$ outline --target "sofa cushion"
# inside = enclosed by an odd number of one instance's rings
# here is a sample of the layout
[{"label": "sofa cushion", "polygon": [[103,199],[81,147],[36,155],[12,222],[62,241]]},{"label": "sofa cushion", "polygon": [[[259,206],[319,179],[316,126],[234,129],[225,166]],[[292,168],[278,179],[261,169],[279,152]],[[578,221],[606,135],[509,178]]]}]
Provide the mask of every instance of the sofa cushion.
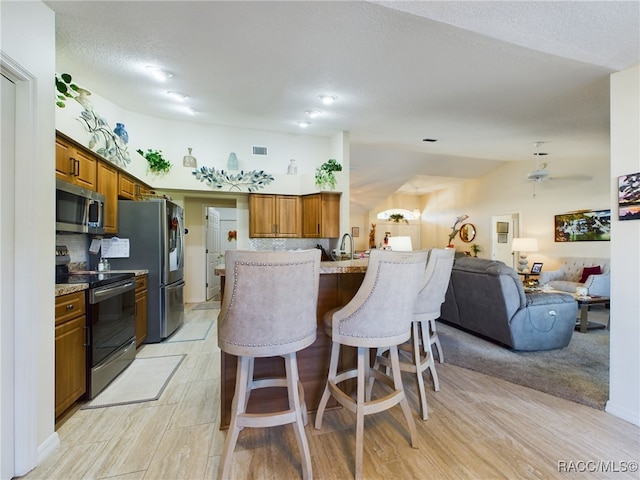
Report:
[{"label": "sofa cushion", "polygon": [[585,283],[588,277],[591,275],[601,274],[602,273],[601,268],[598,264],[597,266],[585,267],[583,269],[581,278],[579,279],[579,283]]}]

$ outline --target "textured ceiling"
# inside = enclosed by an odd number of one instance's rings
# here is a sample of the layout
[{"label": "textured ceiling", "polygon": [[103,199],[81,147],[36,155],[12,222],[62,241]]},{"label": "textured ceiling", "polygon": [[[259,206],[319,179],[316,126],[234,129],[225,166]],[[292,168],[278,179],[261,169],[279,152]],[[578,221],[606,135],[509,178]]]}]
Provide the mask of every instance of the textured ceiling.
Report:
[{"label": "textured ceiling", "polygon": [[[351,213],[365,212],[395,192],[422,193],[460,179],[481,176],[507,160],[533,161],[533,141],[550,141],[548,164],[567,158],[609,157],[609,74],[640,62],[640,15],[638,2],[419,2],[245,2],[239,1],[85,2],[46,2],[56,13],[57,69],[69,72],[103,96],[136,112],[183,121],[300,133],[297,123],[308,109],[326,110],[325,115],[313,120],[304,134],[327,135],[349,130],[351,141]],[[199,113],[188,117],[165,97],[167,88],[190,94],[189,103]],[[175,72],[166,88],[160,88],[142,72],[151,63]],[[316,103],[320,92],[338,95],[338,102],[328,110]],[[421,142],[426,137],[439,139],[436,143]]]}]

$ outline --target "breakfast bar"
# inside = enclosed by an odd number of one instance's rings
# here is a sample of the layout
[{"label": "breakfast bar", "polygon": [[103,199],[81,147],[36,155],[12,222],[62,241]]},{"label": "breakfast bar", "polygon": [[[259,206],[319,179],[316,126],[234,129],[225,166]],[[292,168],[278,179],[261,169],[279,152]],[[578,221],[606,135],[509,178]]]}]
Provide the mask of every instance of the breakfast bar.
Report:
[{"label": "breakfast bar", "polygon": [[[328,371],[331,346],[331,340],[324,331],[323,316],[329,310],[346,304],[351,300],[362,283],[368,264],[368,259],[358,259],[333,262],[321,262],[317,314],[317,337],[314,343],[297,354],[300,378],[304,388],[306,405],[309,412],[315,411],[325,386]],[[221,352],[221,429],[226,429],[229,425],[236,378],[237,357]],[[249,411],[260,412],[272,411],[276,408],[286,409],[287,399],[280,389],[267,389],[256,390],[249,403]],[[266,378],[277,375],[282,375],[284,371],[284,361],[278,357],[260,358],[256,361],[254,374],[255,378]],[[221,278],[221,291],[224,295],[225,277],[225,267],[222,265],[216,268],[216,272]],[[343,355],[342,361],[345,365],[355,359],[355,352],[352,358]]]}]

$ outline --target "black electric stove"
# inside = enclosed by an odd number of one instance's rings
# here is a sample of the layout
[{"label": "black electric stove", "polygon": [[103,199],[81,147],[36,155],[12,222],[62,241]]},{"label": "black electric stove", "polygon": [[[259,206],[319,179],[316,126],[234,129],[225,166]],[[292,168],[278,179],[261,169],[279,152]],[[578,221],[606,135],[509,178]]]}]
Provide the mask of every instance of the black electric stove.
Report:
[{"label": "black electric stove", "polygon": [[113,272],[100,272],[88,271],[86,272],[74,272],[60,273],[56,272],[56,284],[80,284],[84,283],[88,284],[89,288],[93,289],[123,280],[134,277],[135,273]]}]

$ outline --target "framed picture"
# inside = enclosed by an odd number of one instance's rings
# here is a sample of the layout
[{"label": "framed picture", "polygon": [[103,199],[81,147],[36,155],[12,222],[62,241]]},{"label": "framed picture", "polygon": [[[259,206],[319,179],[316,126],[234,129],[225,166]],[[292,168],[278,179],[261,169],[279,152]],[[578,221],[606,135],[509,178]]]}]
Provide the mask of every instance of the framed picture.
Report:
[{"label": "framed picture", "polygon": [[496,233],[501,234],[507,234],[509,231],[509,223],[507,222],[496,222]]},{"label": "framed picture", "polygon": [[555,242],[592,241],[610,241],[611,233],[611,210],[599,210],[597,211],[582,211],[556,215],[554,228],[555,236]]},{"label": "framed picture", "polygon": [[357,238],[355,237],[359,237],[359,227],[352,227],[352,237]]},{"label": "framed picture", "polygon": [[619,220],[629,220],[640,219],[640,173],[625,175],[618,177],[618,208],[619,206],[618,216]]},{"label": "framed picture", "polygon": [[538,262],[534,263],[531,269],[531,273],[534,274],[538,274],[541,272],[543,265],[543,263],[536,263]]},{"label": "framed picture", "polygon": [[497,236],[497,243],[508,243],[508,234],[506,233],[498,233]]}]

